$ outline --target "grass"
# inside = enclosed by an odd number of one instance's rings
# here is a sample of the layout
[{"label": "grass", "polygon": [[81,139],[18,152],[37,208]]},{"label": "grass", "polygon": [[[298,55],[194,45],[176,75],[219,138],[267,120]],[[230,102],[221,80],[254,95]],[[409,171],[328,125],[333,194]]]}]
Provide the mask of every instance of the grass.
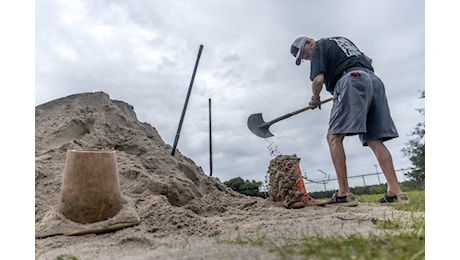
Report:
[{"label": "grass", "polygon": [[[281,245],[275,243],[266,237],[258,235],[256,239],[241,235],[237,229],[238,234],[237,238],[231,241],[219,241],[240,244],[247,244],[265,247],[279,254],[280,259],[300,258],[309,259],[390,259],[394,260],[405,259],[425,259],[425,218],[415,213],[425,211],[425,191],[409,191],[408,195],[411,201],[407,204],[388,204],[395,209],[414,213],[409,220],[396,219],[386,220],[376,220],[372,222],[377,228],[383,230],[383,235],[370,235],[367,237],[360,235],[354,235],[346,237],[326,237],[318,235],[313,237],[306,237],[301,241],[293,241],[287,240]],[[358,195],[357,200],[362,203],[376,203],[381,195]]]},{"label": "grass", "polygon": [[346,238],[326,238],[318,236],[306,239],[300,244],[286,245],[284,250],[288,253],[294,255],[301,255],[313,259],[422,259],[424,256],[424,237],[419,237],[415,234],[407,233],[403,233],[398,235],[388,235],[380,236],[372,235],[368,238],[358,235],[353,235]]},{"label": "grass", "polygon": [[[387,204],[390,206],[398,210],[409,211],[409,212],[420,211],[424,212],[425,210],[425,191],[423,190],[413,190],[415,191],[411,191],[405,192],[409,195],[410,203],[406,204],[399,203],[391,204]],[[382,194],[361,195],[357,195],[355,194],[356,199],[360,202],[365,203],[377,203],[378,199],[382,198]]]}]

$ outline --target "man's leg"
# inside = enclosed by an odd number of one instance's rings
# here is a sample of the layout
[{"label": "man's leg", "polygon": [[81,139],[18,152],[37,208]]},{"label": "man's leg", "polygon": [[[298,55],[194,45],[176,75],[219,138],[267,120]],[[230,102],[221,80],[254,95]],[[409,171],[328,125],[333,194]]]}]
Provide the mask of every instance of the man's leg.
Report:
[{"label": "man's leg", "polygon": [[387,181],[387,193],[390,195],[396,195],[402,192],[402,191],[398,182],[393,163],[391,154],[381,140],[374,140],[372,141],[368,141],[368,145],[373,151],[384,174]]},{"label": "man's leg", "polygon": [[346,161],[346,157],[343,145],[343,140],[345,136],[344,134],[331,134],[327,136],[327,140],[329,145],[330,152],[336,173],[339,187],[338,196],[342,196],[346,195],[350,193],[350,189],[348,184],[347,173]]}]

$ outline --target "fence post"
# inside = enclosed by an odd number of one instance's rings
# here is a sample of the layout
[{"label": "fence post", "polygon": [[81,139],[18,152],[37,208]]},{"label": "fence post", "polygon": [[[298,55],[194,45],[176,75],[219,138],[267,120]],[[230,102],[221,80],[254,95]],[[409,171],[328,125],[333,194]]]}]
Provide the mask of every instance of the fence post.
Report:
[{"label": "fence post", "polygon": [[366,185],[364,175],[361,176],[363,180],[364,187],[366,187]]},{"label": "fence post", "polygon": [[378,180],[379,185],[381,185],[381,183],[378,170],[377,169],[377,165],[374,165],[376,169],[376,173]]}]

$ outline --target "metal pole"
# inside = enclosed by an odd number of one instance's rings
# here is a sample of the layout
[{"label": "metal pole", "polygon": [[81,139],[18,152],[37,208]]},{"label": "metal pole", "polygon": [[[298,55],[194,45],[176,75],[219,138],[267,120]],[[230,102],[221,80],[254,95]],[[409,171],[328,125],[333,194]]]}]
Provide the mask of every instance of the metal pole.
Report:
[{"label": "metal pole", "polygon": [[192,88],[195,76],[199,62],[199,61],[203,47],[203,45],[200,45],[196,61],[192,76],[189,87],[185,102],[180,120],[178,128],[176,134],[174,144],[171,155],[174,156],[178,141],[184,118],[188,102]]},{"label": "metal pole", "polygon": [[364,175],[361,176],[363,180],[364,187],[366,187],[366,185]]},{"label": "metal pole", "polygon": [[210,167],[210,176],[212,176],[213,171],[212,154],[212,132],[211,109],[211,98],[209,98],[209,147],[210,155],[209,153]]},{"label": "metal pole", "polygon": [[381,182],[379,177],[379,173],[377,169],[377,165],[374,165],[376,169],[377,178],[378,178],[379,185],[381,185]]},{"label": "metal pole", "polygon": [[401,172],[403,173],[402,177],[403,175],[403,180],[406,181],[405,174],[404,175],[404,170],[405,169],[401,168]]}]

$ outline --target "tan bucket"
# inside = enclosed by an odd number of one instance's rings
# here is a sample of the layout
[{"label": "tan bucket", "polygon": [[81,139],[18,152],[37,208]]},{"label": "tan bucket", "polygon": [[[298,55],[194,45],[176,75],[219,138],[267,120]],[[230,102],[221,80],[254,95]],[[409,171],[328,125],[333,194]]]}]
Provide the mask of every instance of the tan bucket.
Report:
[{"label": "tan bucket", "polygon": [[96,151],[68,150],[66,157],[65,166],[61,189],[59,209],[64,216],[69,219],[82,224],[102,221],[110,218],[116,215],[122,209],[122,201],[118,173],[116,151]]}]

